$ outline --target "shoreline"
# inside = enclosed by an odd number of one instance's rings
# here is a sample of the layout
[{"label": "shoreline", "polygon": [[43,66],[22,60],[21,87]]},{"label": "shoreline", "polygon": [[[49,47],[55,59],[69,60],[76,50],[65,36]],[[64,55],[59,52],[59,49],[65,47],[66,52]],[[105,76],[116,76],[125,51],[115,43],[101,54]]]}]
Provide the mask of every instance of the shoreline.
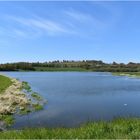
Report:
[{"label": "shoreline", "polygon": [[[27,128],[19,130],[7,130],[5,131],[0,128],[0,138],[5,139],[11,138],[18,139],[26,139],[30,138],[35,139],[45,138],[50,139],[65,139],[69,138],[73,139],[77,138],[82,139],[87,138],[91,139],[96,138],[140,138],[140,133],[139,128],[140,122],[140,118],[135,118],[131,117],[133,118],[123,118],[117,119],[107,122],[108,121],[91,122],[83,124],[76,128],[61,128],[63,127],[53,128],[44,127],[40,128]],[[13,103],[13,99],[14,98],[16,101],[15,96],[19,97],[18,98],[18,99],[22,97],[18,96],[21,94],[25,100],[27,100],[26,95],[26,94],[22,89],[22,87],[25,91],[33,93],[29,94],[34,98],[38,98],[40,101],[40,98],[37,93],[33,92],[27,82],[20,82],[20,81],[13,78],[9,78],[12,80],[12,85],[7,88],[4,93],[0,94],[0,99],[1,101],[1,96],[6,96],[10,94],[10,99],[11,99]],[[122,74],[124,73],[114,73],[116,74],[120,74],[120,76],[128,76],[128,73]],[[18,104],[20,103],[16,103],[16,107],[23,107]],[[26,101],[27,106],[32,104],[29,99],[29,105]],[[15,110],[12,112],[13,111],[9,111],[13,114],[17,111]],[[1,128],[3,124],[1,124],[1,119],[0,121],[0,126]],[[13,109],[13,105],[9,106]],[[5,100],[9,103],[8,99]],[[27,114],[29,110],[24,112],[26,113],[27,111]],[[22,105],[24,106],[27,110],[26,106]],[[0,105],[1,108],[3,106],[1,105]],[[12,99],[11,96],[13,96],[13,97]]]},{"label": "shoreline", "polygon": [[6,129],[6,128],[14,123],[14,114],[21,115],[25,115],[34,111],[37,111],[43,109],[44,101],[41,96],[37,93],[32,91],[31,88],[27,82],[22,82],[14,78],[11,78],[7,76],[3,75],[0,74],[4,78],[9,78],[10,82],[11,80],[11,85],[4,90],[4,91],[0,93],[0,131],[2,131]]},{"label": "shoreline", "polygon": [[118,118],[120,119],[115,119],[111,121],[108,122],[104,121],[94,122],[90,122],[83,124],[76,128],[67,128],[63,127],[51,128],[44,127],[40,128],[27,128],[20,130],[10,130],[2,132],[0,132],[0,138],[5,139],[13,138],[16,139],[106,139],[104,138],[109,139],[139,139],[140,137],[140,133],[139,129],[140,123],[140,119],[138,118]]},{"label": "shoreline", "polygon": [[6,115],[9,114],[14,114],[16,112],[16,108],[19,107],[19,109],[20,109],[24,108],[28,103],[29,105],[29,102],[27,98],[25,93],[22,90],[21,92],[22,84],[22,83],[17,80],[12,78],[12,79],[10,78],[12,82],[12,85],[7,88],[0,96],[0,114]]},{"label": "shoreline", "polygon": [[140,72],[116,72],[114,73],[113,71],[112,75],[117,76],[125,76],[133,78],[140,78]]}]

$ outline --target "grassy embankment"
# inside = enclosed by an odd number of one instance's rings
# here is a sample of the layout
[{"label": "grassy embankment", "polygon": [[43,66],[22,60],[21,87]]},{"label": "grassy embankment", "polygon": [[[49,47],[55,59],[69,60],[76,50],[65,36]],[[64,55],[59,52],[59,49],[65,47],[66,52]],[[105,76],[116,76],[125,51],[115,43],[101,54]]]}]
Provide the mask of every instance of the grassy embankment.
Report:
[{"label": "grassy embankment", "polygon": [[13,130],[1,132],[0,133],[0,138],[2,139],[6,139],[10,138],[15,139],[44,139],[42,138],[46,139],[46,138],[50,139],[54,138],[55,139],[68,139],[66,138],[73,139],[77,139],[75,138],[84,139],[103,138],[113,138],[128,139],[126,138],[139,139],[140,137],[140,119],[136,119],[132,118],[134,119],[118,119],[111,122],[98,122],[85,124],[78,128],[51,128],[53,129],[45,128],[35,128],[29,129],[29,128],[22,130],[17,130],[19,131]]},{"label": "grassy embankment", "polygon": [[0,94],[4,92],[12,83],[12,81],[10,80],[11,79],[2,75],[0,75]]},{"label": "grassy embankment", "polygon": [[[12,81],[10,80],[11,79],[2,75],[0,75],[0,94],[2,94],[11,84],[12,86]],[[9,125],[13,123],[13,117],[10,115],[0,115],[0,120],[4,120],[6,124],[10,124]]]}]

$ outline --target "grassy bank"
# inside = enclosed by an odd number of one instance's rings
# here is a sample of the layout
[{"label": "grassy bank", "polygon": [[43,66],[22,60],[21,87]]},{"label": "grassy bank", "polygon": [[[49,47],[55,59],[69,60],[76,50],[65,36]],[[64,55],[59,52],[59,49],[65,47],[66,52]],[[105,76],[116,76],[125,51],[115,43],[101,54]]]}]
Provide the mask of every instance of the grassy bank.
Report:
[{"label": "grassy bank", "polygon": [[10,80],[11,79],[2,75],[0,75],[0,93],[4,92],[4,90],[6,90],[12,83],[12,81]]},{"label": "grassy bank", "polygon": [[42,138],[47,139],[45,138],[52,139],[52,138],[59,139],[68,139],[66,138],[73,139],[77,138],[81,139],[85,139],[102,138],[118,138],[122,139],[131,138],[139,139],[140,137],[140,119],[118,119],[111,122],[101,122],[89,123],[78,128],[51,128],[53,129],[45,128],[38,128],[19,130],[18,131],[14,130],[2,132],[0,132],[0,138],[3,139],[10,139],[8,138],[15,139],[44,139]]},{"label": "grassy bank", "polygon": [[31,112],[37,111],[43,109],[44,102],[45,103],[46,103],[43,99],[37,92],[33,92],[31,89],[31,88],[27,82],[21,82],[15,79],[6,77],[7,76],[0,75],[0,112],[0,130],[2,130],[6,127],[14,123],[14,114],[20,115],[24,115]]},{"label": "grassy bank", "polygon": [[135,77],[140,78],[140,72],[116,72],[111,74],[114,74],[112,75],[124,76]]}]

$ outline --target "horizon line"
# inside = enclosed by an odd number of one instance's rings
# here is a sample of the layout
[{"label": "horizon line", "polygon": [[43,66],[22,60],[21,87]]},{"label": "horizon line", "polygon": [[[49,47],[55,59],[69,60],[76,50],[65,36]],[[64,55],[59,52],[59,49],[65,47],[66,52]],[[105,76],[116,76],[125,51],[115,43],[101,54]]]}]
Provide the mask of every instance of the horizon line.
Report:
[{"label": "horizon line", "polygon": [[136,61],[131,61],[125,62],[121,61],[123,62],[118,61],[120,62],[116,61],[113,61],[109,62],[99,59],[83,59],[77,60],[79,59],[75,60],[77,59],[73,60],[75,59],[67,59],[69,60],[65,59],[61,60],[63,59],[58,60],[60,59],[54,59],[56,60],[52,60],[40,61],[13,61],[9,62],[11,61],[7,62],[3,62],[5,63],[0,62],[0,66],[1,64],[5,64],[20,63],[45,63],[57,61],[61,62],[66,61],[70,61],[68,62],[72,61],[76,62],[80,61],[78,62],[87,61],[102,61],[104,63],[108,64],[112,64],[114,62],[118,64],[124,63],[122,64],[135,63],[140,63],[140,62]]}]

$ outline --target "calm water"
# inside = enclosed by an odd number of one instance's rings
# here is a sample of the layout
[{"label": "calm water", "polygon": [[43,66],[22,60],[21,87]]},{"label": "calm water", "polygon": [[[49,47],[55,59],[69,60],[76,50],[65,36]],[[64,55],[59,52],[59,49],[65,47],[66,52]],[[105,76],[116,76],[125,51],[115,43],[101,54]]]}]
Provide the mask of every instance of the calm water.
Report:
[{"label": "calm water", "polygon": [[140,116],[140,79],[132,78],[117,76],[113,76],[109,73],[82,72],[7,72],[6,74],[12,77],[20,79],[20,80],[29,82],[33,90],[39,93],[48,100],[48,104],[46,105],[44,110],[27,115],[23,116],[16,116],[16,123],[11,127],[18,129],[24,127],[56,127],[60,126],[67,127],[74,127],[79,125],[82,123],[89,121],[106,120],[110,120],[117,117],[126,117],[131,116],[136,117]]}]

